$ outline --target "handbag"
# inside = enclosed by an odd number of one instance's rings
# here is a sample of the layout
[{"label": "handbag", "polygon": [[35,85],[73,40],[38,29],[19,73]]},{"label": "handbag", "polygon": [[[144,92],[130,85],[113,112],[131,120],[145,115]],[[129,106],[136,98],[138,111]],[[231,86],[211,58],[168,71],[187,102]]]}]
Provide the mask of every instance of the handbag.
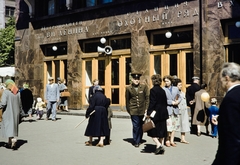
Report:
[{"label": "handbag", "polygon": [[143,132],[146,132],[154,128],[155,128],[155,124],[154,123],[150,118],[146,118],[146,121],[145,119],[143,126],[142,124],[142,128]]},{"label": "handbag", "polygon": [[70,97],[70,95],[71,95],[69,91],[64,91],[60,93],[60,96],[63,97]]}]

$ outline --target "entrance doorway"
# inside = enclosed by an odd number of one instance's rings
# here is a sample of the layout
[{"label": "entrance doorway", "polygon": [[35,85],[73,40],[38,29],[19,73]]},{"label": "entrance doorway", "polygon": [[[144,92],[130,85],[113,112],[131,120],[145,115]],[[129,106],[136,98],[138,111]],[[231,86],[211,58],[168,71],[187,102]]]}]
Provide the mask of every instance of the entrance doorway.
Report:
[{"label": "entrance doorway", "polygon": [[116,109],[125,110],[125,91],[126,87],[130,82],[130,78],[131,68],[130,66],[131,62],[130,53],[129,55],[125,55],[109,56],[92,58],[84,59],[83,62],[83,75],[83,97],[82,103],[83,101],[83,105],[86,109],[88,106],[88,95],[90,86],[92,86],[92,82],[95,78],[99,80],[99,84],[103,89],[104,93],[107,97],[111,99],[111,108]]},{"label": "entrance doorway", "polygon": [[[171,50],[173,51],[154,52],[150,57],[150,75],[156,74],[160,74],[162,77],[166,75],[170,75],[173,76],[175,75],[182,80],[182,83],[185,87],[192,83],[193,71],[193,52],[190,50]],[[183,88],[183,91],[185,91],[185,88]]]}]

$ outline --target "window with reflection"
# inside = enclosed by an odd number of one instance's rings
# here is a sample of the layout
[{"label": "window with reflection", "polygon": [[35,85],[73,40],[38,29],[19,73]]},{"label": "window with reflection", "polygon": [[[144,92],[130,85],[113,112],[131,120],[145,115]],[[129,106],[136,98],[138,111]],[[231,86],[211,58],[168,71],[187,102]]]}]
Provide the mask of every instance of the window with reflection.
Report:
[{"label": "window with reflection", "polygon": [[112,81],[112,85],[119,85],[119,59],[112,59],[112,69],[111,67],[112,71],[112,76],[111,74]]},{"label": "window with reflection", "polygon": [[105,85],[105,60],[98,60],[98,73],[99,85]]},{"label": "window with reflection", "polygon": [[86,79],[85,77],[86,81],[86,83],[85,81],[86,85],[87,86],[91,86],[92,84],[92,61],[86,61],[85,68],[85,75]]},{"label": "window with reflection", "polygon": [[48,15],[51,15],[55,14],[55,4],[54,0],[49,0],[48,3]]},{"label": "window with reflection", "polygon": [[154,74],[160,74],[161,76],[161,65],[160,67],[161,63],[161,55],[155,55],[154,58]]}]

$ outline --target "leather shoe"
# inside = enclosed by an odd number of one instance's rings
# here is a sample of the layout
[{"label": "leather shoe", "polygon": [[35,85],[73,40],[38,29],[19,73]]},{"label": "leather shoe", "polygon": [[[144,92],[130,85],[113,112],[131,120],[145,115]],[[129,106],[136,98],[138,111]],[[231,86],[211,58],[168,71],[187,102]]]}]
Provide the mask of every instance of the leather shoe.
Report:
[{"label": "leather shoe", "polygon": [[163,147],[164,146],[162,146],[158,147],[155,151],[156,156],[158,154],[164,154],[165,150]]},{"label": "leather shoe", "polygon": [[95,146],[99,147],[103,147],[104,145],[100,143],[99,143]]},{"label": "leather shoe", "polygon": [[141,145],[137,144],[134,144],[135,147],[139,147]]}]

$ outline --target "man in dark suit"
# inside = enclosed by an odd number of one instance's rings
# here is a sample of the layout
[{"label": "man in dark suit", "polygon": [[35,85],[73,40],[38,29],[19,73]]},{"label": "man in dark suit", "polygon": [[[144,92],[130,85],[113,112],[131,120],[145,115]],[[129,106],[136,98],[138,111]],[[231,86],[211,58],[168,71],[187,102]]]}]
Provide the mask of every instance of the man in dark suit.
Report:
[{"label": "man in dark suit", "polygon": [[128,113],[130,114],[133,127],[133,144],[135,147],[139,147],[140,144],[142,139],[143,134],[142,127],[144,114],[148,107],[149,103],[149,91],[147,85],[141,84],[140,83],[140,78],[141,74],[139,73],[133,73],[131,74],[132,80],[131,78],[132,84],[126,88],[126,94],[125,92],[126,102],[126,108]]},{"label": "man in dark suit", "polygon": [[212,122],[218,122],[219,143],[217,153],[214,161],[212,165],[240,165],[240,103],[239,99],[240,87],[240,66],[235,63],[225,63],[220,74],[220,78],[222,83],[222,86],[227,92],[221,103],[219,110],[219,117],[214,116],[212,119]]},{"label": "man in dark suit", "polygon": [[191,112],[191,134],[195,134],[197,133],[197,129],[196,125],[192,125],[192,120],[194,115],[195,103],[195,93],[200,90],[199,79],[199,77],[195,77],[197,76],[193,77],[192,76],[193,82],[187,89],[186,92],[186,96],[187,104],[190,108]]}]

